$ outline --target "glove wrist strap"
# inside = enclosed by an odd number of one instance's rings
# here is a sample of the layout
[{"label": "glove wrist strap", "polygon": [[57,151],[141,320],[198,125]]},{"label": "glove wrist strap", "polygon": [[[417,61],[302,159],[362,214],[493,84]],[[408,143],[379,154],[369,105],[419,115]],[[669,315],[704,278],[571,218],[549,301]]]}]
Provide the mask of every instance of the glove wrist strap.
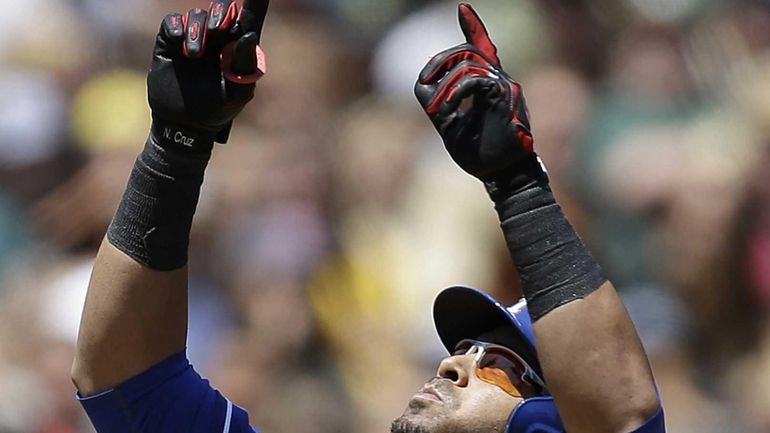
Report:
[{"label": "glove wrist strap", "polygon": [[151,129],[151,137],[155,143],[165,149],[174,150],[191,153],[209,153],[218,134],[207,130],[187,127],[171,122],[166,121],[153,115],[153,121]]},{"label": "glove wrist strap", "polygon": [[484,181],[484,185],[492,201],[496,203],[513,195],[534,183],[542,183],[547,185],[549,181],[547,174],[539,158],[536,154],[530,154],[518,162],[509,170],[503,175],[497,176],[495,179]]}]

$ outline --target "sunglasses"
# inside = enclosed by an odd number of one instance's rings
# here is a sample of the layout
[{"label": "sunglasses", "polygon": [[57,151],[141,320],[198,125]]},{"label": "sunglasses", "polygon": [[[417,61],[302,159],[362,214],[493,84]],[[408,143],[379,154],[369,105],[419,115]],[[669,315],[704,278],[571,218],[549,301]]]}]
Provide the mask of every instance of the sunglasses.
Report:
[{"label": "sunglasses", "polygon": [[526,398],[547,394],[547,389],[545,384],[535,371],[517,354],[504,346],[468,339],[464,339],[457,344],[454,355],[474,355],[475,374],[481,381],[497,386],[513,397]]}]

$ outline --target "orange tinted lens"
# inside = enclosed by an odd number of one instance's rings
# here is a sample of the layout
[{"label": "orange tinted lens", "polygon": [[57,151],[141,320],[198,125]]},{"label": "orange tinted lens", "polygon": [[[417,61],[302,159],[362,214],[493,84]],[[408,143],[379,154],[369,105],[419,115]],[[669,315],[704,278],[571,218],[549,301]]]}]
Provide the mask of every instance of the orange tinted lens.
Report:
[{"label": "orange tinted lens", "polygon": [[524,373],[524,367],[518,362],[507,357],[492,351],[493,352],[486,352],[476,367],[476,375],[481,380],[499,387],[512,396],[521,398],[533,396],[537,394],[534,388],[529,384],[520,379]]}]

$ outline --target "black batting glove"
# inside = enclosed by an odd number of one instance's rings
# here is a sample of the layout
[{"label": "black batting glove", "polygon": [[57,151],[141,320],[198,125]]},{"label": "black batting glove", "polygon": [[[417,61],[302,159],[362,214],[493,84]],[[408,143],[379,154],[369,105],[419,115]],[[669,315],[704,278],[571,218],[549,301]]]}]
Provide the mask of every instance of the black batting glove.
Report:
[{"label": "black batting glove", "polygon": [[258,45],[269,0],[244,0],[241,12],[234,0],[213,0],[208,11],[198,8],[190,10],[186,15],[175,13],[167,15],[162,22],[155,44],[151,68],[148,75],[148,98],[153,120],[151,138],[161,146],[206,151],[210,150],[214,141],[226,143],[232,121],[249,101],[253,98],[255,83],[265,72],[265,58]]},{"label": "black batting glove", "polygon": [[[459,22],[467,42],[442,52],[433,57],[421,72],[415,86],[415,95],[444,141],[445,147],[455,162],[465,171],[486,183],[488,187],[493,183],[517,177],[522,172],[542,173],[535,154],[526,105],[521,86],[502,70],[496,47],[492,42],[484,25],[470,5],[461,3],[459,7]],[[473,105],[465,109],[461,103],[468,97]]]}]

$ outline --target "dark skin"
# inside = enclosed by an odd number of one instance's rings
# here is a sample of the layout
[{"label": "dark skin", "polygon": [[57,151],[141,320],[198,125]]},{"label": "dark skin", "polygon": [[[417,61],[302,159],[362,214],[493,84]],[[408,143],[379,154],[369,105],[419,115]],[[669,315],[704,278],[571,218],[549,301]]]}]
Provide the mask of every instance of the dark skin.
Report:
[{"label": "dark skin", "polygon": [[[185,350],[188,319],[188,270],[186,266],[170,271],[157,271],[135,261],[104,238],[98,251],[84,307],[72,371],[72,379],[81,395],[88,396],[110,389],[147,369],[173,354]],[[170,14],[163,21],[165,55],[176,53],[173,61],[162,57],[155,74],[166,74],[164,84],[155,86],[170,87],[165,84],[173,81],[173,65],[179,62],[187,68],[183,83],[179,83],[177,90],[182,95],[170,96],[162,91],[149,90],[151,108],[172,116],[176,122],[191,128],[221,128],[238,113],[233,107],[242,107],[243,100],[219,99],[223,80],[229,96],[248,98],[254,83],[247,85],[246,78],[261,68],[259,55],[254,54],[267,9],[267,0],[244,0],[240,14],[230,0],[219,0],[220,11],[216,10],[217,2],[212,2],[211,11],[191,10],[186,17],[207,15],[209,45],[204,47],[200,42],[207,38],[191,38],[189,31],[180,24],[182,15]],[[227,51],[222,37],[237,28],[242,35],[234,43],[230,62],[221,61],[221,72],[218,62],[214,68],[211,62]],[[209,94],[218,97],[196,106],[195,89],[209,89]],[[203,124],[201,120],[204,113],[211,122]],[[211,44],[211,40],[219,40],[220,44]]]},{"label": "dark skin", "polygon": [[[583,299],[557,308],[534,323],[540,362],[563,421],[569,432],[596,432],[619,433],[632,431],[639,427],[658,410],[658,401],[651,372],[643,348],[625,308],[609,282]],[[424,389],[432,387],[447,398],[435,402],[418,392],[410,401],[403,415],[393,423],[393,433],[436,433],[492,431],[503,432],[514,407],[523,400],[508,395],[499,388],[476,378],[472,355],[456,355],[445,358],[440,364],[436,377],[427,382]],[[497,341],[496,333],[478,337],[483,341]]]},{"label": "dark skin", "polygon": [[[619,433],[631,431],[643,424],[659,407],[651,372],[637,333],[613,286],[606,283],[585,298],[557,308],[534,323],[541,365],[566,427],[572,433]],[[186,267],[168,272],[155,271],[138,263],[104,240],[97,255],[82,318],[72,376],[81,395],[88,396],[112,388],[186,347],[188,271]],[[473,372],[473,355],[449,356],[441,361],[435,378],[426,384],[425,392],[416,394],[399,422],[432,433],[469,432],[502,432],[511,412],[520,401],[494,385],[478,380]]]},{"label": "dark skin", "polygon": [[436,378],[432,379],[418,392],[411,398],[403,415],[393,423],[392,431],[399,433],[413,431],[429,433],[470,432],[502,432],[512,411],[522,400],[508,394],[498,387],[482,381],[475,376],[474,355],[457,355],[444,358],[439,365]]},{"label": "dark skin", "polygon": [[81,395],[88,396],[110,389],[185,348],[187,331],[187,267],[169,272],[155,271],[138,263],[104,240],[99,250],[89,286],[81,322],[76,354],[72,371],[73,380]]},{"label": "dark skin", "polygon": [[[419,391],[411,398],[404,413],[392,423],[391,429],[392,433],[411,433],[476,432],[488,431],[502,432],[512,411],[523,400],[507,393],[497,386],[480,380],[475,374],[474,355],[458,354],[444,358],[439,364],[436,375]],[[510,331],[506,329],[497,329],[477,337],[478,340],[488,342],[506,340],[505,335]]]},{"label": "dark skin", "polygon": [[651,369],[639,336],[623,304],[611,283],[607,282],[584,299],[570,303],[554,310],[537,321],[534,325],[542,367],[562,418],[569,432],[629,432],[639,427],[658,410],[659,404]]},{"label": "dark skin", "polygon": [[[654,380],[643,347],[627,312],[611,283],[606,282],[585,297],[553,309],[534,323],[539,358],[544,375],[567,431],[571,433],[620,433],[634,431],[656,413],[659,406]],[[460,4],[459,9],[460,26],[466,38],[465,43],[448,49],[434,56],[421,73],[415,88],[415,94],[442,138],[449,154],[462,169],[479,179],[488,181],[517,174],[515,162],[532,155],[533,147],[521,86],[505,74],[497,56],[497,50],[479,17],[468,4]],[[430,433],[483,431],[472,427],[453,430],[442,426],[459,425],[459,414],[447,413],[447,421],[439,425],[431,418],[433,409],[425,409],[425,416],[410,405],[405,414],[408,420]],[[472,403],[476,391],[459,393],[473,383],[456,378],[470,375],[443,376],[440,368],[438,376],[452,383],[459,394]],[[490,419],[502,419],[509,415],[494,412],[503,408],[479,408]],[[504,424],[497,424],[494,431],[502,431]],[[462,108],[470,102],[472,109]]]}]

